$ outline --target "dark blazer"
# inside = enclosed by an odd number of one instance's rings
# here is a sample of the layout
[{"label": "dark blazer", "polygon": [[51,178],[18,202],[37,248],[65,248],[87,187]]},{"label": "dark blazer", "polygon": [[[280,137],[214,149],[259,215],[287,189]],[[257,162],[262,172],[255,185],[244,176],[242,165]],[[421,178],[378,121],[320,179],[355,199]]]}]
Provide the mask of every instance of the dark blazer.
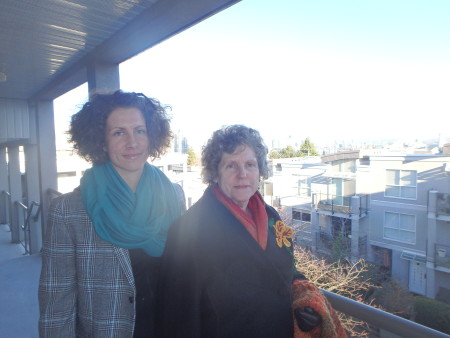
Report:
[{"label": "dark blazer", "polygon": [[[243,226],[216,198],[209,187],[201,198],[171,229],[163,257],[159,295],[159,318],[161,325],[160,337],[183,338],[195,337],[266,338],[293,338],[293,327],[291,307],[292,256],[286,249],[277,246],[273,229],[269,229],[267,249],[264,251]],[[265,205],[270,219],[279,220],[279,215],[273,208]]]},{"label": "dark blazer", "polygon": [[39,305],[40,309],[39,328],[40,337],[133,337],[135,311],[134,304],[136,292],[129,254],[128,250],[113,245],[97,236],[83,205],[79,190],[63,195],[53,200],[49,212],[49,219],[44,241],[42,255],[42,268],[39,285]]}]

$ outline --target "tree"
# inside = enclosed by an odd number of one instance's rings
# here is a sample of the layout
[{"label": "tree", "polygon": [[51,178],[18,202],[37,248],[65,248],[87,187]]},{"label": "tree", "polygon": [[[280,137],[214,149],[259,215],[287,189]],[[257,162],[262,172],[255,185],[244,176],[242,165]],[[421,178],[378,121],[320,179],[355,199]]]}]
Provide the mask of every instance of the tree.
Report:
[{"label": "tree", "polygon": [[280,154],[278,150],[273,149],[271,150],[270,151],[268,155],[269,159],[278,159],[280,158]]},{"label": "tree", "polygon": [[290,145],[288,145],[288,146],[280,150],[281,159],[282,158],[291,158],[296,156],[296,152],[294,148]]},{"label": "tree", "polygon": [[[368,291],[373,290],[377,288],[373,282],[373,267],[364,260],[360,259],[355,262],[345,259],[332,261],[317,257],[310,251],[295,244],[294,251],[294,258],[297,270],[303,274],[306,278],[316,286],[320,288],[349,298],[359,302],[373,306],[372,302],[365,301],[366,296]],[[341,313],[337,313],[349,336],[365,337],[369,337],[370,329],[366,323]],[[277,209],[284,223],[288,225],[292,225],[292,208],[286,207],[279,207]],[[293,228],[295,232],[307,230],[305,225],[295,225]]]},{"label": "tree", "polygon": [[300,151],[299,149],[300,155],[301,156],[317,156],[319,155],[314,145],[310,140],[309,138],[306,138],[302,144],[300,146]]},{"label": "tree", "polygon": [[196,165],[197,161],[197,157],[195,152],[194,151],[192,147],[189,147],[187,150],[187,155],[188,155],[187,159],[187,163],[189,166],[193,166]]},{"label": "tree", "polygon": [[278,150],[272,149],[269,153],[269,159],[289,158],[296,157],[313,156],[317,156],[319,155],[315,148],[314,144],[307,137],[303,142],[297,151],[293,146],[289,145],[284,148]]},{"label": "tree", "polygon": [[[375,287],[367,276],[366,272],[370,269],[368,265],[362,258],[354,263],[347,261],[344,263],[339,262],[329,263],[325,259],[316,257],[309,251],[298,246],[294,250],[294,254],[297,270],[305,275],[308,280],[318,287],[328,291],[336,293],[362,303],[368,303],[363,299],[367,291]],[[369,327],[363,322],[354,318],[341,313],[337,313],[349,336],[369,337]]]}]

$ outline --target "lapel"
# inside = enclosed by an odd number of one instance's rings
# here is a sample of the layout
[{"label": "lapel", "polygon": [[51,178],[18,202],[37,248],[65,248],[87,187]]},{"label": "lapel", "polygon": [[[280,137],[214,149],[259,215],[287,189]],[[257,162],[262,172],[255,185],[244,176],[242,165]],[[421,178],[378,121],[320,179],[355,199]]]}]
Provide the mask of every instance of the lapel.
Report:
[{"label": "lapel", "polygon": [[[211,212],[212,210],[218,210],[215,212],[213,211],[214,217],[219,220],[220,226],[228,234],[232,233],[234,237],[234,241],[243,241],[248,249],[245,252],[246,255],[253,256],[255,264],[259,264],[262,269],[267,272],[268,279],[270,279],[274,282],[279,281],[290,284],[292,277],[289,275],[293,272],[291,271],[292,258],[284,246],[281,248],[276,244],[274,230],[271,226],[268,230],[268,241],[266,250],[263,250],[256,241],[234,215],[211,193],[210,199],[214,206],[207,209]],[[280,219],[276,212],[266,205],[266,211],[269,218],[275,219],[275,222]]]},{"label": "lapel", "polygon": [[116,246],[113,246],[115,255],[116,255],[119,261],[120,265],[124,272],[129,283],[134,289],[135,287],[135,283],[132,270],[130,257],[128,249],[121,248]]},{"label": "lapel", "polygon": [[113,248],[113,251],[117,258],[119,262],[120,266],[123,270],[130,285],[135,289],[135,284],[131,264],[131,262],[128,250],[123,248],[118,247],[110,243],[104,241],[96,234],[92,223],[85,209],[83,204],[79,187],[73,190],[74,198],[69,200],[74,204],[68,209],[77,210],[77,211],[74,215],[80,219],[79,224],[83,224],[83,227],[78,227],[79,231],[74,234],[75,237],[80,236],[88,236],[83,240],[92,241],[94,246],[104,246],[106,242],[107,245]]}]

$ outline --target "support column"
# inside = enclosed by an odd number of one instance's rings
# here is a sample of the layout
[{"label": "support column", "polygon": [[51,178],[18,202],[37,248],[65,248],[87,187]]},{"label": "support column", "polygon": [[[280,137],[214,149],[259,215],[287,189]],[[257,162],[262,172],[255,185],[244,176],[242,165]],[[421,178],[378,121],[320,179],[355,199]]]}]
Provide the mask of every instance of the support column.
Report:
[{"label": "support column", "polygon": [[[22,202],[22,187],[20,167],[19,150],[19,146],[8,146],[8,157],[9,177],[11,200],[13,206],[11,215],[11,239],[12,243],[19,243],[20,239],[20,227],[18,215],[15,204],[15,201]],[[23,211],[19,209],[19,213]]]},{"label": "support column", "polygon": [[87,67],[88,89],[89,93],[89,97],[96,93],[108,93],[113,92],[120,89],[120,83],[119,66],[118,64],[96,63],[92,63]]},{"label": "support column", "polygon": [[351,208],[352,212],[351,221],[352,222],[351,227],[351,260],[354,261],[358,260],[360,257],[359,247],[360,231],[359,226],[360,228],[359,220],[360,200],[360,196],[352,196],[351,201]]},{"label": "support column", "polygon": [[313,209],[311,212],[311,228],[312,244],[311,249],[313,253],[316,253],[318,248],[318,239],[320,226],[319,225],[319,213],[317,212]]},{"label": "support column", "polygon": [[8,207],[6,204],[6,196],[1,191],[5,191],[9,192],[8,165],[6,159],[6,148],[1,146],[0,151],[0,224],[4,224],[8,223],[8,218],[9,212]]},{"label": "support column", "polygon": [[57,190],[57,172],[56,151],[55,138],[54,115],[53,100],[49,100],[47,101],[39,101],[37,102],[35,114],[36,120],[37,147],[39,150],[37,154],[38,158],[39,185],[39,189],[41,208],[41,219],[42,233],[44,233],[46,228],[47,216],[49,205],[48,190],[50,189]]},{"label": "support column", "polygon": [[[37,144],[37,128],[36,109],[31,106],[29,110],[30,114],[30,136],[28,144],[24,145],[25,165],[26,176],[28,208],[31,208],[34,201],[40,205],[42,204],[40,191],[39,158],[39,150]],[[32,254],[40,252],[42,245],[42,213],[40,213],[38,218],[35,221],[33,217],[36,213],[37,209],[34,206],[32,217],[30,220],[30,253]]]},{"label": "support column", "polygon": [[436,250],[435,245],[437,241],[437,197],[438,191],[434,190],[429,191],[428,205],[427,230],[427,241],[426,264],[426,296],[430,298],[435,298],[437,293],[435,289],[435,270]]}]

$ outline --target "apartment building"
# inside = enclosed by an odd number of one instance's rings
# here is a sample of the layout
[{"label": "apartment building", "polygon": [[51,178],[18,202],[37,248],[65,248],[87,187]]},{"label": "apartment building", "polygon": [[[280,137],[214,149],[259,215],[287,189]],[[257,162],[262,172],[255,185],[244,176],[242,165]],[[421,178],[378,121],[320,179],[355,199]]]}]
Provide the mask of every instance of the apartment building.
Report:
[{"label": "apartment building", "polygon": [[[346,256],[355,259],[361,257],[384,268],[391,277],[401,283],[413,293],[450,302],[450,155],[446,154],[431,155],[427,154],[386,153],[382,151],[361,151],[357,150],[322,156],[320,163],[299,166],[289,174],[291,185],[286,184],[287,178],[281,179],[277,178],[277,172],[283,172],[284,166],[289,167],[289,163],[274,163],[272,200],[292,212],[292,226],[302,230],[297,232],[297,244],[309,248],[317,254]],[[298,198],[304,198],[299,204],[293,197],[289,200],[278,195],[282,189],[278,188],[276,184],[283,184],[285,188],[294,185],[297,177]]]}]

